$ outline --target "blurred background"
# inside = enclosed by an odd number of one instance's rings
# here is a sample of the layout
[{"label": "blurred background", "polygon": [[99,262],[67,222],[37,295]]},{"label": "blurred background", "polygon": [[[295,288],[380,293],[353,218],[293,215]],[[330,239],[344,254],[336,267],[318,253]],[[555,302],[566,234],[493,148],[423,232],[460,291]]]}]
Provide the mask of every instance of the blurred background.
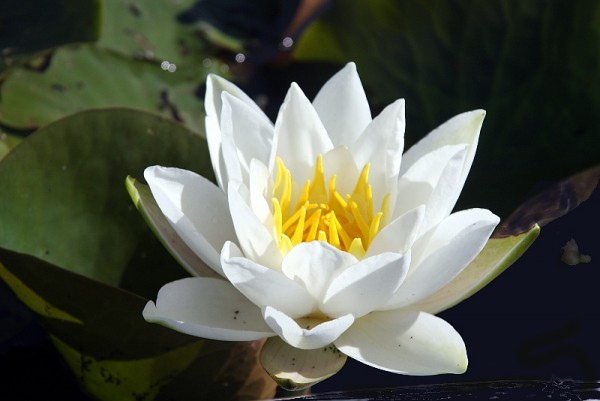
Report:
[{"label": "blurred background", "polygon": [[[139,178],[145,166],[158,163],[191,169],[212,178],[204,139],[204,78],[214,72],[237,83],[274,119],[290,83],[296,81],[311,99],[324,82],[347,62],[355,61],[374,115],[398,98],[406,98],[406,148],[455,114],[481,108],[487,111],[476,158],[457,208],[486,207],[504,219],[495,237],[517,234],[537,223],[543,226],[539,239],[515,265],[470,299],[442,314],[464,337],[470,357],[470,368],[463,376],[409,377],[387,374],[349,360],[341,372],[313,388],[314,392],[400,385],[506,379],[600,379],[600,352],[596,327],[600,316],[597,289],[600,282],[598,219],[600,162],[600,3],[593,0],[413,0],[326,0],[153,0],[3,0],[0,9],[0,262],[44,300],[58,300],[64,288],[72,287],[83,300],[90,284],[79,275],[103,284],[98,294],[131,293],[138,297],[130,305],[142,304],[165,282],[187,275],[153,236],[130,202],[122,182],[128,174]],[[64,339],[67,333],[19,302],[12,290],[0,280],[0,344],[1,388],[15,388],[22,398],[41,392],[77,400],[84,395],[48,336],[48,330]],[[561,261],[562,248],[572,237],[592,261],[571,266]],[[37,270],[16,270],[39,263],[13,256],[12,252],[34,257],[61,278],[54,283]],[[81,300],[81,310],[96,307]]]}]

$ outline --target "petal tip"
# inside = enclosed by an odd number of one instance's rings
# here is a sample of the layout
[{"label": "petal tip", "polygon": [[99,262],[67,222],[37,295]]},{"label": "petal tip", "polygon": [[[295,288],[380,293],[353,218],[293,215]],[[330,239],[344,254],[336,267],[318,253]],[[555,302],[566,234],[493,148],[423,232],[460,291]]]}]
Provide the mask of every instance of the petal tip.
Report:
[{"label": "petal tip", "polygon": [[148,301],[145,306],[142,312],[142,316],[143,316],[145,320],[151,322],[156,314],[157,309],[155,303],[152,301]]}]

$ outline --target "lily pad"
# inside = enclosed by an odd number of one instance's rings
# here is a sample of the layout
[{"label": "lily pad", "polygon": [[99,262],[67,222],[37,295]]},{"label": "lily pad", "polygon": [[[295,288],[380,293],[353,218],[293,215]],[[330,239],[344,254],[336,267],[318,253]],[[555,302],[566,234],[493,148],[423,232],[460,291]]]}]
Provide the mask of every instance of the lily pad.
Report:
[{"label": "lily pad", "polygon": [[[273,395],[275,383],[264,372],[257,360],[261,343],[229,343],[198,339],[144,321],[141,312],[147,300],[134,294],[71,272],[30,256],[0,249],[0,276],[26,305],[40,316],[53,341],[85,391],[97,399],[143,400],[183,400],[198,398],[232,400],[265,398]],[[223,381],[229,383],[227,387],[222,386]]]},{"label": "lily pad", "polygon": [[0,15],[2,19],[0,41],[0,77],[5,69],[20,63],[38,52],[70,43],[90,42],[98,39],[100,30],[101,0],[55,0],[50,4],[42,5],[39,1],[25,0],[3,0],[0,4]]},{"label": "lily pad", "polygon": [[2,87],[0,106],[0,122],[13,128],[26,129],[40,127],[65,116],[85,109],[115,106],[125,106],[158,112],[174,120],[184,123],[198,133],[204,133],[203,103],[195,94],[196,89],[213,69],[195,65],[172,72],[163,69],[158,61],[135,60],[110,51],[91,46],[63,47],[52,54],[49,67],[42,71],[21,68],[10,71]]},{"label": "lily pad", "polygon": [[[69,270],[117,287],[131,259],[142,251],[138,247],[148,229],[136,211],[123,188],[123,182],[128,173],[141,177],[144,168],[155,163],[186,168],[211,177],[212,170],[205,141],[186,128],[158,115],[128,109],[111,109],[86,111],[55,122],[35,132],[9,153],[0,163],[0,205],[0,247],[34,256]],[[150,247],[145,254],[152,254]]]},{"label": "lily pad", "polygon": [[0,129],[0,160],[5,156],[16,146],[21,142],[21,138],[17,136],[5,133]]},{"label": "lily pad", "polygon": [[[141,177],[145,167],[152,164],[178,166],[211,176],[212,172],[205,141],[194,133],[169,119],[149,113],[127,109],[107,109],[81,112],[43,127],[28,137],[0,161],[0,204],[0,276],[26,305],[39,316],[54,342],[86,391],[98,398],[106,398],[107,392],[120,399],[138,399],[143,395],[148,399],[188,399],[205,395],[211,399],[237,399],[242,392],[249,399],[272,396],[275,385],[258,364],[258,344],[205,341],[145,322],[141,313],[147,300],[143,295],[153,296],[162,284],[187,275],[154,237],[132,204],[123,186],[124,178],[130,173]],[[225,367],[238,363],[242,358],[245,362],[234,368]]]},{"label": "lily pad", "polygon": [[174,63],[179,67],[181,63],[192,62],[200,65],[207,52],[203,41],[199,39],[193,28],[182,24],[177,21],[177,15],[192,5],[195,0],[149,2],[138,0],[112,0],[104,3],[104,15],[101,37],[97,43],[99,47],[115,50],[126,56],[141,59],[152,59]]}]

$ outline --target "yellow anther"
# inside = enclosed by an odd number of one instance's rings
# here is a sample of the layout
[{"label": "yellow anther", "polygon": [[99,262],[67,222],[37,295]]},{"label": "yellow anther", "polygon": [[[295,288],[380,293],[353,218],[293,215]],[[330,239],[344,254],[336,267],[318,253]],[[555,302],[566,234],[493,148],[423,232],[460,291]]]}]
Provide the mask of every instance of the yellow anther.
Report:
[{"label": "yellow anther", "polygon": [[304,225],[306,218],[306,209],[302,206],[299,211],[299,215],[297,220],[297,224],[295,228],[294,233],[291,239],[293,245],[296,245],[303,241]]},{"label": "yellow anther", "polygon": [[350,253],[358,259],[362,259],[364,256],[366,252],[363,246],[362,242],[360,238],[355,238],[352,242],[348,250],[349,254]]},{"label": "yellow anther", "polygon": [[303,209],[305,214],[305,208],[301,207],[290,217],[289,217],[282,227],[282,232],[284,233],[288,233],[290,229],[294,224],[298,222],[301,217],[301,216],[303,212],[302,211]]},{"label": "yellow anther", "polygon": [[321,154],[316,159],[314,174],[312,180],[306,180],[295,202],[295,207],[291,208],[292,202],[292,187],[297,185],[292,180],[291,174],[281,159],[277,158],[277,174],[274,185],[272,202],[275,232],[281,254],[287,254],[292,247],[302,242],[323,241],[352,254],[360,259],[364,256],[369,245],[386,222],[389,194],[382,201],[381,210],[375,214],[373,210],[372,186],[368,183],[369,163],[364,166],[352,194],[346,194],[346,199],[337,191],[335,174],[329,178],[329,186],[324,185],[326,181]]},{"label": "yellow anther", "polygon": [[327,195],[327,191],[325,185],[324,172],[323,167],[322,156],[318,155],[316,163],[315,171],[312,183],[310,186],[310,198],[313,203],[328,203]]},{"label": "yellow anther", "polygon": [[317,231],[319,226],[321,214],[321,210],[319,209],[318,209],[307,220],[305,225],[309,227],[309,230],[306,236],[306,241],[308,242],[312,241],[316,239]]},{"label": "yellow anther", "polygon": [[369,231],[369,227],[362,215],[359,207],[357,203],[348,195],[348,203],[350,207],[350,210],[357,226],[360,230],[362,238],[368,238]]},{"label": "yellow anther", "polygon": [[274,223],[276,234],[279,238],[283,233],[282,228],[282,214],[281,207],[277,198],[272,198]]},{"label": "yellow anther", "polygon": [[291,241],[290,239],[287,235],[283,234],[282,234],[279,241],[278,248],[281,253],[285,255],[286,254],[291,250],[293,246]]},{"label": "yellow anther", "polygon": [[334,246],[338,248],[340,248],[340,239],[338,233],[337,226],[338,228],[337,220],[335,216],[335,213],[331,212],[329,220],[327,223],[328,223],[329,231],[329,243]]},{"label": "yellow anther", "polygon": [[374,238],[378,232],[381,219],[381,218],[383,214],[384,213],[380,212],[375,215],[375,216],[371,222],[369,233],[368,242],[367,246],[369,245]]}]

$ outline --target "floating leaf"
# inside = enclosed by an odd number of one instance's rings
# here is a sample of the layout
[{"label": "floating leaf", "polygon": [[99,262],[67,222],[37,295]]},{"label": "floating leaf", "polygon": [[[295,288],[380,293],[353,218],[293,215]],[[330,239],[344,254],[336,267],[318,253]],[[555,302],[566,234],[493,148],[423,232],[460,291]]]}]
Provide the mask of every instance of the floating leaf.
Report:
[{"label": "floating leaf", "polygon": [[[0,261],[9,273],[3,276],[16,294],[42,317],[45,329],[66,346],[57,346],[73,367],[88,391],[100,394],[107,389],[98,387],[98,372],[121,378],[137,391],[147,385],[147,394],[155,394],[157,384],[164,399],[188,399],[206,394],[209,399],[237,399],[242,392],[250,399],[272,395],[275,385],[258,364],[259,343],[241,343],[203,342],[194,360],[176,358],[178,363],[166,364],[174,354],[190,352],[200,340],[144,321],[141,312],[148,299],[119,287],[154,296],[160,286],[186,274],[157,241],[135,209],[122,184],[128,173],[142,176],[144,167],[154,164],[178,166],[211,176],[212,170],[205,141],[193,132],[161,116],[129,109],[85,110],[37,130],[0,161],[0,205]],[[82,375],[74,361],[94,362],[97,369]],[[58,309],[82,324],[54,317]],[[241,366],[223,371],[214,368],[226,366],[244,360]],[[54,309],[50,318],[45,307],[49,305]]]},{"label": "floating leaf", "polygon": [[14,292],[19,293],[21,302],[22,302],[33,311],[47,318],[58,319],[62,321],[80,324],[84,324],[79,319],[56,307],[49,303],[32,290],[16,276],[13,274],[0,263],[0,278],[12,288]]},{"label": "floating leaf", "polygon": [[193,28],[182,24],[177,21],[177,15],[192,5],[196,0],[167,1],[151,2],[136,0],[112,0],[104,3],[104,16],[101,37],[97,44],[100,47],[117,51],[126,56],[142,59],[153,59],[175,63],[178,69],[183,63],[194,63],[198,68],[207,52],[203,41],[199,39]]},{"label": "floating leaf", "polygon": [[0,160],[9,153],[11,149],[18,145],[22,139],[16,136],[5,133],[0,129]]},{"label": "floating leaf", "polygon": [[0,28],[0,76],[7,67],[15,65],[40,51],[49,49],[70,43],[94,41],[98,39],[100,27],[101,0],[54,0],[51,5],[45,6],[38,1],[26,0],[3,0],[0,4],[0,14],[2,21]]},{"label": "floating leaf", "polygon": [[271,337],[266,340],[260,354],[260,361],[265,369],[278,384],[284,389],[294,391],[302,390],[330,377],[339,371],[345,364],[347,357],[332,345],[322,348],[310,350],[306,350],[295,348],[287,344],[279,337]]},{"label": "floating leaf", "polygon": [[175,120],[183,122],[199,134],[204,132],[203,104],[194,93],[211,69],[194,65],[186,69],[182,67],[173,73],[163,70],[158,61],[134,60],[110,51],[91,46],[60,48],[52,56],[49,67],[43,71],[24,69],[15,69],[7,76],[2,88],[2,96],[0,104],[0,122],[13,128],[28,129],[44,125],[70,114],[84,109],[114,106],[126,106],[158,112]]},{"label": "floating leaf", "polygon": [[[221,342],[199,339],[144,321],[141,312],[147,300],[139,296],[71,272],[30,256],[0,249],[0,275],[23,302],[32,307],[31,296],[76,318],[76,322],[61,319],[56,315],[49,316],[38,308],[31,308],[37,313],[41,312],[42,322],[59,350],[85,390],[98,399],[119,399],[128,400],[151,399],[186,400],[195,398],[232,400],[265,398],[273,395],[275,384],[258,364],[258,353],[261,343],[246,342],[242,343]],[[17,283],[27,283],[26,287]]]},{"label": "floating leaf", "polygon": [[[143,233],[149,231],[135,210],[123,187],[123,181],[128,174],[142,175],[143,169],[149,165],[160,164],[184,168],[211,176],[212,170],[205,141],[190,131],[172,121],[156,115],[127,109],[112,109],[82,112],[49,125],[32,134],[0,162],[0,205],[0,247],[32,255],[70,270],[112,285],[118,285],[131,258],[143,251],[137,247],[144,238]],[[179,269],[178,264],[171,262],[175,269]],[[145,262],[152,267],[152,259]],[[145,253],[152,254],[151,247]]]},{"label": "floating leaf", "polygon": [[135,401],[141,398],[145,400],[152,400],[157,397],[162,387],[168,385],[174,376],[188,367],[198,355],[203,346],[203,342],[199,341],[171,350],[160,355],[144,358],[129,360],[102,360],[83,354],[51,334],[51,340],[63,356],[67,364],[75,374],[85,390],[99,399],[107,400],[114,399]]}]

